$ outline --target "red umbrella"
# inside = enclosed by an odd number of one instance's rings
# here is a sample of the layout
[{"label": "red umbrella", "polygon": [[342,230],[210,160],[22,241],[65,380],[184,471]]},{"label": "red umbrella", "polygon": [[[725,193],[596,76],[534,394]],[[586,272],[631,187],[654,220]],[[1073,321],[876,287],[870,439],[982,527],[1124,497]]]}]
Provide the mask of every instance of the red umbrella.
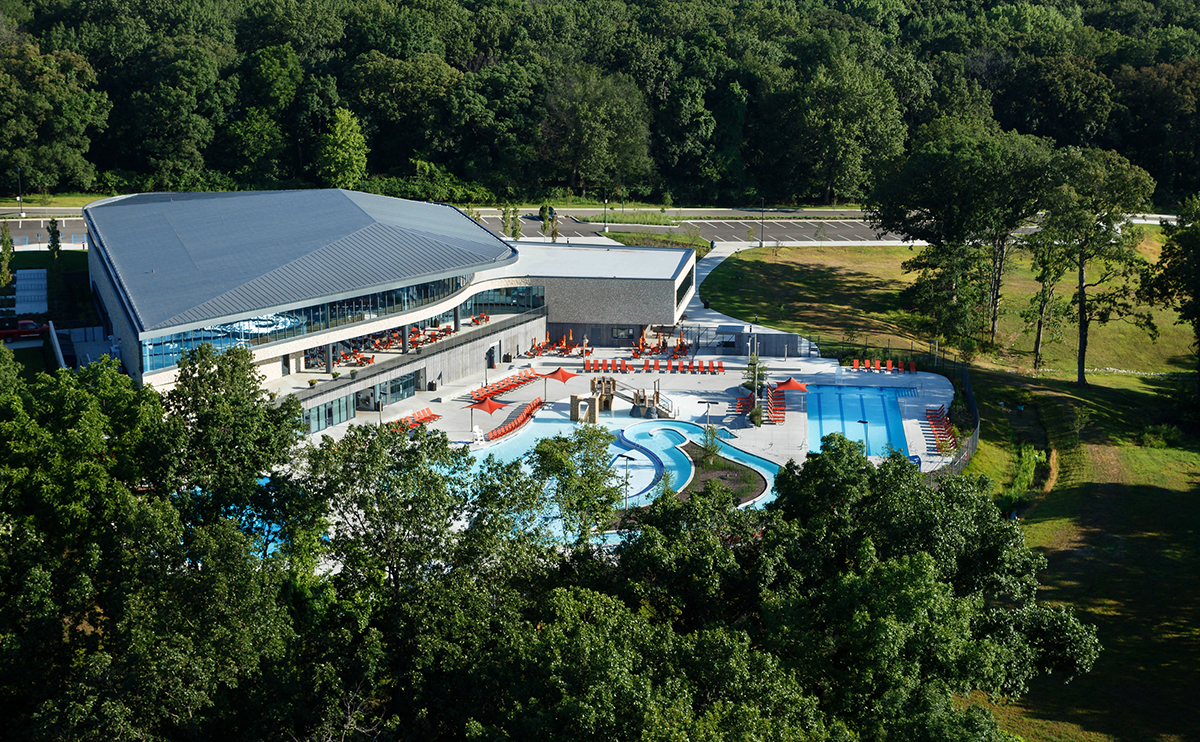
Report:
[{"label": "red umbrella", "polygon": [[[566,381],[580,375],[566,372],[564,368],[560,367],[553,372],[546,374],[538,374],[544,379],[553,378],[557,381],[565,383]],[[546,390],[546,384],[544,380],[544,390],[543,399],[547,397]]]},{"label": "red umbrella", "polygon": [[487,397],[480,401],[466,406],[466,408],[471,409],[471,423],[472,429],[474,428],[473,421],[473,413],[474,409],[479,409],[488,413],[489,415],[502,408],[508,406],[508,403],[499,402],[492,397]]},{"label": "red umbrella", "polygon": [[797,382],[794,378],[791,377],[775,386],[775,390],[793,390],[807,392],[807,384],[803,382]]}]

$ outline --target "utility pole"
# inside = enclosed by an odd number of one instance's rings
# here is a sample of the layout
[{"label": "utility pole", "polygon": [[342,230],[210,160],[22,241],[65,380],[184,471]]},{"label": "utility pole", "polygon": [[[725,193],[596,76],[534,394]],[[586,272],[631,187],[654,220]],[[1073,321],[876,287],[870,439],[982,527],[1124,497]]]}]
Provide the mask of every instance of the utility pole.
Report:
[{"label": "utility pole", "polygon": [[604,191],[603,200],[604,223],[603,232],[607,234],[609,230],[607,222],[607,207],[608,203],[607,192],[607,188],[604,186],[603,193]]},{"label": "utility pole", "polygon": [[17,167],[18,183],[18,199],[17,197],[19,212],[19,218],[25,218],[26,214],[24,208],[23,193],[21,177],[21,168]]},{"label": "utility pole", "polygon": [[764,241],[765,211],[765,198],[760,196],[760,242],[759,246],[761,249],[764,245]]}]

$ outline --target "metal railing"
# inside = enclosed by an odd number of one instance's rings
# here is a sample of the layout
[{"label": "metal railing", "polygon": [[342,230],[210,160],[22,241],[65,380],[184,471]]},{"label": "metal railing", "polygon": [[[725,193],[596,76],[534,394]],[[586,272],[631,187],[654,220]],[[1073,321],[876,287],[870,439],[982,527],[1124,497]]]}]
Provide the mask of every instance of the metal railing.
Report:
[{"label": "metal railing", "polygon": [[374,384],[373,380],[394,370],[421,361],[425,356],[444,352],[494,335],[545,316],[547,312],[547,307],[539,307],[523,313],[491,321],[481,328],[462,331],[452,337],[396,357],[363,367],[355,368],[353,377],[341,377],[328,381],[320,382],[309,389],[292,392],[302,405],[308,400],[334,392],[346,394],[363,389]]},{"label": "metal railing", "polygon": [[926,475],[932,480],[945,476],[959,474],[965,469],[978,446],[980,430],[980,419],[970,377],[968,364],[960,355],[945,352],[932,343],[919,345],[911,340],[908,348],[890,343],[885,347],[856,341],[817,336],[813,341],[814,346],[821,357],[836,358],[892,358],[915,362],[924,370],[940,374],[952,379],[957,377],[961,385],[961,389],[973,427],[971,434],[961,441],[950,462]]}]

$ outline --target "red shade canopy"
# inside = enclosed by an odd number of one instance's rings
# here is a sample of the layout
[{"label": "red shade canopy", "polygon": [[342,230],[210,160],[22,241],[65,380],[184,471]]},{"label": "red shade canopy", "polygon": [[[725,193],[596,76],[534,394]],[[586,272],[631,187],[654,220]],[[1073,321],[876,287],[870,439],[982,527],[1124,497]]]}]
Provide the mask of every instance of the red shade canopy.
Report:
[{"label": "red shade canopy", "polygon": [[794,390],[808,392],[806,383],[796,381],[793,377],[789,377],[788,379],[776,385],[775,390]]},{"label": "red shade canopy", "polygon": [[508,406],[508,403],[500,402],[491,397],[487,397],[481,401],[466,406],[467,409],[479,409],[490,414],[501,408]]},{"label": "red shade canopy", "polygon": [[567,372],[561,367],[550,373],[546,374],[538,374],[543,378],[549,378],[557,381],[564,382],[579,375]]}]

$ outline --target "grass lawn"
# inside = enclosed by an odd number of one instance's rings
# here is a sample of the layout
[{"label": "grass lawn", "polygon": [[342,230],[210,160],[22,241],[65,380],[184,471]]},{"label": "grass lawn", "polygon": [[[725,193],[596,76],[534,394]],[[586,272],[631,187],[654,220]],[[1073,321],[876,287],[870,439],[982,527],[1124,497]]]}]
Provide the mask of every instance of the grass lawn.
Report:
[{"label": "grass lawn", "polygon": [[[96,200],[109,197],[107,194],[83,193],[65,193],[47,196],[35,194],[25,194],[25,207],[81,207]],[[15,198],[0,198],[0,207],[17,207],[18,203]]]},{"label": "grass lawn", "polygon": [[[763,324],[801,334],[823,344],[844,339],[861,345],[921,347],[932,339],[921,333],[921,325],[900,300],[900,291],[914,279],[900,270],[900,264],[914,254],[908,247],[853,247],[830,245],[745,250],[726,259],[701,286],[701,293],[718,311],[747,321],[757,315]],[[1176,314],[1170,310],[1153,309],[1161,335],[1156,343],[1132,324],[1118,321],[1091,327],[1086,367],[1152,372],[1190,371],[1196,368],[1190,326],[1175,324]],[[984,365],[1026,373],[1032,371],[1033,338],[1019,315],[1037,288],[1027,260],[1019,256],[1012,264],[1005,281],[1003,311],[997,332],[997,348],[979,358]],[[1074,325],[1065,326],[1060,341],[1044,344],[1043,375],[1074,379],[1078,338]],[[1142,253],[1154,259],[1162,243],[1157,228],[1151,228]],[[1069,296],[1070,286],[1065,283],[1058,292]]]},{"label": "grass lawn", "polygon": [[[1070,333],[1047,349],[1047,365],[1056,370],[1036,378],[1025,373],[1033,339],[1021,331],[1018,310],[1031,295],[1034,285],[1026,264],[1018,258],[1006,281],[1006,312],[1000,325],[1002,343],[971,372],[981,413],[981,443],[968,471],[987,474],[1000,490],[1013,478],[1015,446],[1023,440],[1054,451],[1055,463],[1047,489],[1024,515],[1023,529],[1028,543],[1049,559],[1042,576],[1042,599],[1070,604],[1098,629],[1103,651],[1093,672],[1066,685],[1057,677],[1039,678],[1023,698],[1008,704],[987,702],[1005,729],[1030,741],[1200,740],[1200,446],[1194,433],[1162,448],[1144,445],[1147,426],[1175,422],[1186,406],[1164,393],[1172,382],[1164,377],[1100,372],[1089,373],[1090,386],[1081,390],[1073,385],[1075,344]],[[748,320],[757,313],[764,324],[828,338],[850,335],[875,345],[922,342],[898,297],[907,280],[898,264],[912,253],[905,248],[803,247],[744,251],[726,260],[702,286],[702,293],[719,311]],[[1087,365],[1154,373],[1188,371],[1195,368],[1189,326],[1175,326],[1173,313],[1158,311],[1162,337],[1153,345],[1141,331],[1120,323],[1093,329]],[[1071,421],[1077,408],[1090,412],[1090,422],[1077,441]],[[1152,230],[1142,251],[1153,260],[1162,241]]]},{"label": "grass lawn", "polygon": [[643,232],[611,232],[606,236],[622,244],[629,245],[651,247],[678,247],[693,248],[697,250],[697,256],[701,258],[710,251],[710,243],[699,236],[670,234],[659,234]]}]

